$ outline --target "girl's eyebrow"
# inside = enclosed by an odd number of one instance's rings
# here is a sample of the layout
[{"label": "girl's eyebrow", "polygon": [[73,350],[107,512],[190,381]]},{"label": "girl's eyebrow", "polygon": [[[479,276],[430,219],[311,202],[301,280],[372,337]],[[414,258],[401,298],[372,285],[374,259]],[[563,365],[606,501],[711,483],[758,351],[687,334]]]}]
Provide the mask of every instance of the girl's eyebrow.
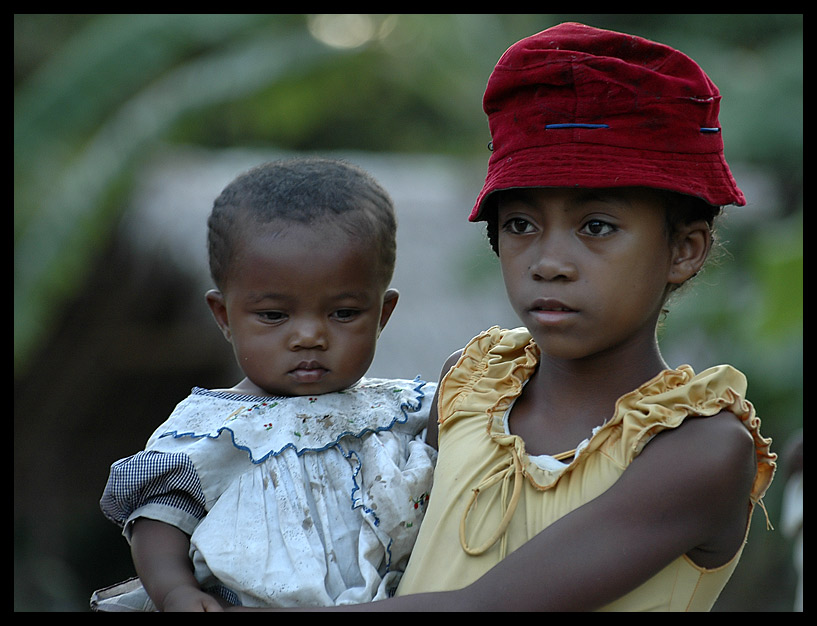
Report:
[{"label": "girl's eyebrow", "polygon": [[623,207],[629,207],[630,201],[622,194],[600,189],[587,189],[576,197],[571,204],[578,208],[593,202],[598,202]]},{"label": "girl's eyebrow", "polygon": [[[580,190],[577,194],[570,199],[566,206],[568,210],[577,210],[585,208],[587,204],[596,202],[618,207],[625,208],[630,206],[630,201],[627,196],[614,190],[585,188]],[[502,192],[498,199],[498,206],[505,204],[516,202],[520,202],[524,204],[533,205],[534,201],[529,194],[529,188],[518,188],[506,190]]]}]

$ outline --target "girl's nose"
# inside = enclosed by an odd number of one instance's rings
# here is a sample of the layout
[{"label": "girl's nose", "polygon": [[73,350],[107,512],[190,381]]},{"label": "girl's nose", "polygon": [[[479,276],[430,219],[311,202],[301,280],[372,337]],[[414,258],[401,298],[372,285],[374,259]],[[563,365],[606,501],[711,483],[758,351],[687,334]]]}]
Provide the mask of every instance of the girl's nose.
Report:
[{"label": "girl's nose", "polygon": [[535,251],[535,258],[528,268],[528,272],[534,280],[551,281],[558,280],[575,281],[578,276],[578,270],[576,265],[570,258],[569,243],[560,240],[555,235],[545,238]]}]

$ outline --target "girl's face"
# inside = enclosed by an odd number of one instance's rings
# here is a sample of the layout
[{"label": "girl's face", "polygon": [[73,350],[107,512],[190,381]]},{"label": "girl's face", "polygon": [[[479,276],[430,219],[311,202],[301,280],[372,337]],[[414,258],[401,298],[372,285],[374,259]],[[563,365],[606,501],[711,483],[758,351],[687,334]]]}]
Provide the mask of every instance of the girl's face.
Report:
[{"label": "girl's face", "polygon": [[[682,283],[699,269],[708,250],[708,234],[683,235],[670,245],[665,227],[665,212],[656,195],[645,189],[598,190],[554,188],[527,188],[502,193],[498,203],[499,254],[504,279],[511,304],[544,354],[561,359],[582,359],[637,341],[655,342],[655,329],[668,283]],[[701,257],[699,242],[706,249]]]},{"label": "girl's face", "polygon": [[378,335],[388,320],[397,302],[397,291],[385,289],[376,251],[334,228],[287,223],[247,227],[232,263],[224,291],[208,291],[207,301],[226,338],[232,343],[237,361],[247,378],[235,389],[256,395],[289,396],[316,395],[341,390],[355,383],[365,374],[373,359]]}]

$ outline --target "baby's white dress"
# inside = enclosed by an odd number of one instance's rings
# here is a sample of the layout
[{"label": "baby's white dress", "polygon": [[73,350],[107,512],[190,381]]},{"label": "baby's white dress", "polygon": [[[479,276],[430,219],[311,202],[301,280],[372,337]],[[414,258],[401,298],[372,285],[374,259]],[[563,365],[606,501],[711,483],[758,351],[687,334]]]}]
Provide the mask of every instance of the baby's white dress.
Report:
[{"label": "baby's white dress", "polygon": [[[347,390],[311,397],[264,398],[195,388],[150,438],[144,451],[115,463],[101,503],[104,514],[123,527],[123,534],[129,539],[131,523],[140,516],[173,524],[191,536],[190,558],[201,586],[245,606],[295,607],[354,604],[392,596],[412,550],[431,488],[436,452],[423,442],[424,430],[436,385],[418,380],[364,379]],[[110,590],[92,599],[93,609],[103,610],[151,609],[138,582],[132,580],[124,595]]]}]

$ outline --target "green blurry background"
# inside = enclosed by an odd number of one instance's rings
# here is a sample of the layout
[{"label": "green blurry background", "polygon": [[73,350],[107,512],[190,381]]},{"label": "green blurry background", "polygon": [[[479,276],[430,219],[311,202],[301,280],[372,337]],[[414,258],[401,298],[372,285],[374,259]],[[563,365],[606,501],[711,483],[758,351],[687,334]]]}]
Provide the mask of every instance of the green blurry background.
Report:
[{"label": "green blurry background", "polygon": [[[134,195],[157,168],[173,175],[175,162],[222,162],[245,150],[241,165],[259,155],[306,153],[350,154],[398,187],[398,174],[448,172],[441,189],[461,188],[462,204],[449,209],[457,225],[450,238],[476,227],[464,221],[484,176],[489,136],[480,98],[496,59],[516,40],[563,21],[577,21],[656,39],[689,53],[720,87],[726,155],[749,204],[729,212],[720,234],[727,250],[673,306],[661,339],[665,354],[700,367],[727,361],[748,374],[751,398],[778,453],[791,448],[802,428],[802,211],[803,15],[748,14],[394,15],[19,15],[14,16],[14,355],[15,391],[14,605],[17,611],[85,611],[91,590],[133,575],[127,547],[116,528],[102,517],[97,505],[110,463],[141,448],[148,435],[193,385],[226,385],[234,374],[229,353],[204,311],[200,288],[165,250],[136,254],[130,242],[141,221]],[[780,472],[765,501],[774,530],[756,513],[744,559],[715,609],[723,611],[792,611],[797,583],[791,533],[783,529],[782,492],[795,458],[783,453]],[[467,318],[481,303],[505,298],[491,254],[462,250],[444,269],[458,289],[425,293],[424,309]],[[446,355],[462,345],[462,336],[441,330],[434,338],[432,379]],[[427,227],[434,248],[446,247],[445,232]],[[425,184],[418,176],[407,184],[416,194]],[[186,244],[183,227],[176,248],[177,259]],[[205,245],[191,225],[193,246]],[[459,295],[469,304],[456,313]],[[196,193],[192,183],[180,196]]]}]

